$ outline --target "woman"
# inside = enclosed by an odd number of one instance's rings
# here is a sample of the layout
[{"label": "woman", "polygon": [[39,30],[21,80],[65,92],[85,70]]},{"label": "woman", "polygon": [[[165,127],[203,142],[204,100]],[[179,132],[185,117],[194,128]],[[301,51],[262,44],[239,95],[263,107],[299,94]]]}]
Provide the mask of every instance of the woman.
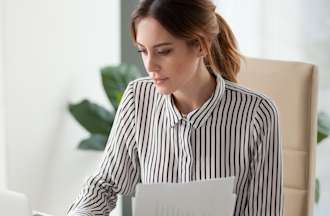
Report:
[{"label": "woman", "polygon": [[233,34],[223,18],[215,12],[215,7],[210,0],[143,0],[132,14],[131,27],[132,38],[140,53],[149,76],[130,82],[122,98],[108,141],[103,160],[95,174],[90,177],[78,197],[69,210],[69,215],[107,215],[115,206],[118,192],[125,195],[133,193],[137,183],[183,182],[231,176],[236,176],[235,192],[237,197],[234,213],[235,216],[247,215],[251,216],[262,215],[283,215],[282,161],[278,114],[275,104],[265,95],[242,87],[236,83],[236,76],[239,69],[241,57],[237,50]]}]

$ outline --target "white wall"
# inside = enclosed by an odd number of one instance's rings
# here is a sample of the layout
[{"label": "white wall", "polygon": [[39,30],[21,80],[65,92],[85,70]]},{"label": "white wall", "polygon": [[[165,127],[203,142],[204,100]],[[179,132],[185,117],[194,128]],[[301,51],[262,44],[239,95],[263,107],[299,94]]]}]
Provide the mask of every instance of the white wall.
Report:
[{"label": "white wall", "polygon": [[302,59],[305,57],[302,44],[304,39],[301,35],[302,33],[303,17],[301,0],[293,0],[289,1],[283,0],[272,1],[256,0],[249,0],[245,1],[239,0],[214,0],[214,2],[217,6],[217,10],[228,22],[234,32],[239,44],[242,53],[249,56],[276,59],[297,60]]},{"label": "white wall", "polygon": [[4,48],[3,33],[4,35],[3,28],[3,16],[4,18],[3,9],[3,0],[0,0],[0,188],[5,188],[6,186],[6,165],[5,150],[6,152],[5,143],[5,120],[4,111],[5,113],[4,107],[5,109],[4,100],[4,71],[3,52]]},{"label": "white wall", "polygon": [[261,9],[263,0],[249,0],[245,1],[239,0],[213,0],[217,7],[216,11],[220,13],[228,23],[234,33],[236,38],[238,42],[239,48],[243,54],[253,56],[258,56],[262,52],[262,48],[260,43],[262,39],[262,31],[261,27],[262,18],[261,20],[262,13]]},{"label": "white wall", "polygon": [[67,209],[79,191],[83,180],[88,175],[95,169],[101,156],[100,152],[91,152],[79,151],[75,148],[81,139],[87,137],[87,133],[78,125],[68,113],[67,108],[68,101],[75,102],[86,97],[100,104],[109,106],[101,85],[99,74],[99,67],[113,63],[120,63],[119,0],[114,1],[104,0],[95,1],[89,0],[32,0],[28,1],[20,0],[11,0],[6,2],[5,9],[5,21],[4,38],[6,42],[6,52],[5,97],[7,123],[6,128],[6,136],[8,144],[8,184],[10,189],[25,193],[30,197],[33,208],[42,211],[55,215],[64,215]]}]

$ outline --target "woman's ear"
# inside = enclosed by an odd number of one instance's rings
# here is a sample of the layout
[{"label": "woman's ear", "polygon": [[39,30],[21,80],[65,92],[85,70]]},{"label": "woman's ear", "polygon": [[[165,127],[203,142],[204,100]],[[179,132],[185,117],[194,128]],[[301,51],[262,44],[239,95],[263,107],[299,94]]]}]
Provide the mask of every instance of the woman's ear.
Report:
[{"label": "woman's ear", "polygon": [[202,40],[198,40],[197,45],[196,43],[197,49],[198,58],[199,57],[205,57],[207,54],[206,44],[205,43],[204,44]]},{"label": "woman's ear", "polygon": [[200,39],[195,39],[188,44],[192,47],[193,51],[197,57],[205,57],[207,54],[206,48],[205,47]]},{"label": "woman's ear", "polygon": [[200,46],[199,51],[199,56],[201,57],[205,57],[207,54],[207,52],[205,48],[203,47],[205,46]]}]

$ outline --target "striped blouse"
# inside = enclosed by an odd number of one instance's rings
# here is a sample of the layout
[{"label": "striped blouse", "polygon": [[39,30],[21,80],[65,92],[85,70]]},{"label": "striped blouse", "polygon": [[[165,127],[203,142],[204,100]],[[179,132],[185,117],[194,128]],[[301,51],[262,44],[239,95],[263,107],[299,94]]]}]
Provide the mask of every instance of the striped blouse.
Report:
[{"label": "striped blouse", "polygon": [[226,80],[216,73],[217,86],[215,90],[209,99],[200,107],[190,112],[184,117],[175,106],[172,95],[163,95],[158,92],[152,80],[148,77],[140,78],[130,82],[124,93],[115,118],[101,162],[94,174],[87,178],[79,195],[68,210],[68,216],[85,216],[108,215],[115,206],[118,193],[128,195],[133,194],[137,183],[160,183],[165,182],[178,183],[232,176],[236,176],[234,191],[237,196],[234,212],[234,216],[283,216],[283,190],[281,137],[279,127],[279,114],[274,102],[268,97],[262,94]]}]

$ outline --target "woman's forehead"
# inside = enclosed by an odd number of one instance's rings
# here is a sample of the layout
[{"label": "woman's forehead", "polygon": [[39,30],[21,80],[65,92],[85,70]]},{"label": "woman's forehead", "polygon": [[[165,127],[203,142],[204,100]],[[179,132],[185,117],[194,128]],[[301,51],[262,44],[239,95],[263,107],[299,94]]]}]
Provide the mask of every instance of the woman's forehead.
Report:
[{"label": "woman's forehead", "polygon": [[159,44],[165,43],[169,43],[174,44],[179,40],[172,35],[155,19],[151,17],[147,17],[140,20],[136,23],[136,42],[141,45],[146,46],[155,46]]}]

